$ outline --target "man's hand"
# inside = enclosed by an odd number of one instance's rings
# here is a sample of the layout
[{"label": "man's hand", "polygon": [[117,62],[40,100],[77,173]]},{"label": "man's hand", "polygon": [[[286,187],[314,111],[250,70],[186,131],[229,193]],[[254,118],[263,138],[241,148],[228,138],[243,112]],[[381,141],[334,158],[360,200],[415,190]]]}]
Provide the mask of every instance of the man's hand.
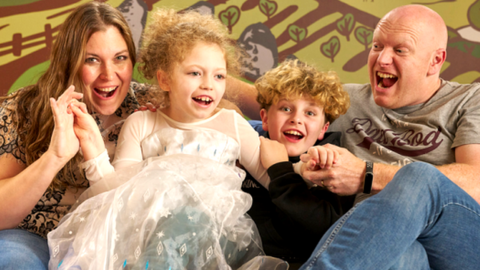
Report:
[{"label": "man's hand", "polygon": [[288,154],[285,146],[277,141],[267,139],[262,136],[259,136],[261,144],[260,149],[260,154],[261,162],[264,168],[267,169],[271,166],[277,163],[281,162],[288,161]]},{"label": "man's hand", "polygon": [[311,181],[320,186],[324,186],[332,192],[341,195],[351,195],[359,193],[363,191],[363,184],[365,169],[365,162],[355,156],[344,148],[338,147],[333,145],[327,144],[320,155],[327,155],[327,162],[328,160],[328,155],[335,157],[330,168],[321,169],[320,166],[312,166],[313,162],[318,165],[315,159],[319,153],[317,148],[310,153],[304,154],[300,157],[302,161],[307,164],[302,176],[306,179]]}]

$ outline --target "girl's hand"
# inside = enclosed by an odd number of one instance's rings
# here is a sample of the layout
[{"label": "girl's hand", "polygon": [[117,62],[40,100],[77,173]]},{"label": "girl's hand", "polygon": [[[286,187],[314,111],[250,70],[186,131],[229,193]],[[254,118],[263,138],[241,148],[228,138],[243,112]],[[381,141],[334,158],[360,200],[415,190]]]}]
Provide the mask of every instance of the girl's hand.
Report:
[{"label": "girl's hand", "polygon": [[54,98],[50,98],[50,103],[54,121],[54,129],[48,151],[61,160],[65,164],[79,151],[79,141],[75,135],[73,127],[74,120],[74,116],[69,106],[70,103],[75,102],[83,96],[81,93],[74,92],[75,87],[72,84],[56,101]]}]

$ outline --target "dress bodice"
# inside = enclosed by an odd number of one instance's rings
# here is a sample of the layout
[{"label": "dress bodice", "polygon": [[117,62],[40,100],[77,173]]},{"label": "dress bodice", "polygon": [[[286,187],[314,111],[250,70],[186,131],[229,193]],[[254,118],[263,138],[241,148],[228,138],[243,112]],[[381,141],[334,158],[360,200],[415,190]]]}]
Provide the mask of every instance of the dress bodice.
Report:
[{"label": "dress bodice", "polygon": [[164,128],[150,135],[143,140],[141,144],[143,157],[145,160],[152,157],[173,155],[180,154],[187,154],[207,158],[228,166],[235,166],[239,155],[239,144],[232,138],[216,130],[199,128],[199,129],[184,130],[173,128]]}]

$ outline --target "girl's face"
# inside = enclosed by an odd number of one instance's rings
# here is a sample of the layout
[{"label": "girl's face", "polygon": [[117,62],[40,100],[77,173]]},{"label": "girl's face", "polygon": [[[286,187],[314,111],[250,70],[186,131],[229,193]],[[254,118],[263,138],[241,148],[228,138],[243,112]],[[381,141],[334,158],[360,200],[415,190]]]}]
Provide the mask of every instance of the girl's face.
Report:
[{"label": "girl's face", "polygon": [[157,77],[160,87],[165,91],[169,91],[170,106],[162,110],[166,114],[174,120],[179,122],[188,123],[200,121],[209,117],[213,114],[225,91],[225,84],[227,73],[225,55],[218,45],[214,44],[209,44],[201,42],[194,46],[190,53],[185,57],[184,61],[178,64],[173,67],[171,76],[168,78],[163,71],[157,71]]},{"label": "girl's face", "polygon": [[127,95],[132,75],[132,62],[129,55],[127,44],[117,28],[113,26],[109,26],[105,31],[99,31],[92,34],[87,43],[85,60],[82,69],[82,79],[86,87],[84,95],[88,105],[93,106],[94,110],[102,115],[111,115],[117,110]]}]

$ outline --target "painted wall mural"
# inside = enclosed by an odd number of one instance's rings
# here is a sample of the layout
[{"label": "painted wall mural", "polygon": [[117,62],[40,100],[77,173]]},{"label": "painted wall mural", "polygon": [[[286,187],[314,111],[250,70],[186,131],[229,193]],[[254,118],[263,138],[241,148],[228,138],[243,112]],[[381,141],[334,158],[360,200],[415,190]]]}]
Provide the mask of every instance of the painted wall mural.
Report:
[{"label": "painted wall mural", "polygon": [[[448,27],[449,39],[447,51],[447,61],[441,73],[442,78],[463,83],[480,82],[480,0],[418,0],[414,1],[398,0],[212,0],[205,1],[189,0],[97,0],[109,3],[123,13],[132,29],[136,46],[142,45],[141,34],[149,19],[150,12],[158,7],[169,7],[178,10],[195,9],[204,14],[211,14],[219,18],[228,28],[234,41],[248,53],[242,60],[245,81],[252,82],[268,70],[287,58],[296,58],[315,65],[324,70],[336,70],[344,83],[368,83],[368,75],[366,60],[371,44],[374,27],[382,16],[395,7],[407,4],[423,4],[437,11],[445,20]],[[35,82],[49,64],[48,58],[52,46],[61,25],[70,12],[77,6],[90,0],[2,0],[0,6],[0,95]],[[138,81],[145,81],[136,70],[133,78]]]}]

